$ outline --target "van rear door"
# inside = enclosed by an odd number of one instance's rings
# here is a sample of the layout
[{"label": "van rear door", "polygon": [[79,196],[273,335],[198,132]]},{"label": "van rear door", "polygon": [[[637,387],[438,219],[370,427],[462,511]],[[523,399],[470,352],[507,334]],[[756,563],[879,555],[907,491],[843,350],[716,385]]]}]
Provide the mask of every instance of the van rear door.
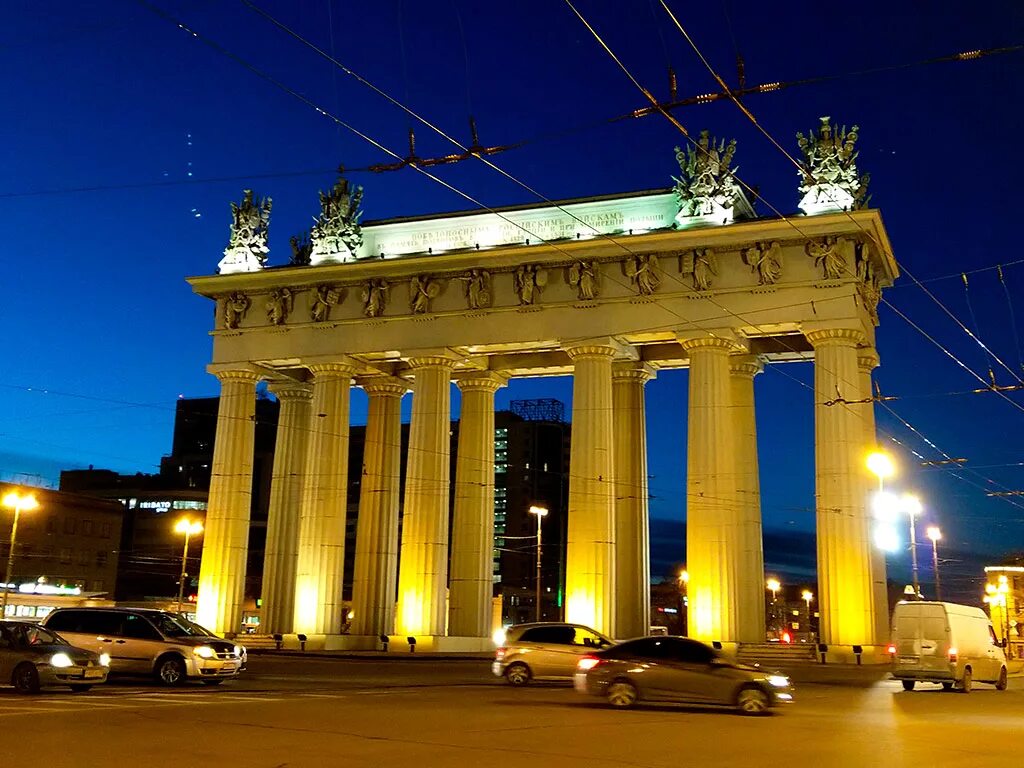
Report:
[{"label": "van rear door", "polygon": [[920,630],[920,658],[919,667],[923,671],[949,674],[950,627],[945,608],[942,604],[933,603],[916,606],[920,612],[919,626]]},{"label": "van rear door", "polygon": [[894,611],[893,641],[896,651],[896,660],[899,670],[917,670],[920,664],[921,650],[920,605],[902,603],[897,605]]}]

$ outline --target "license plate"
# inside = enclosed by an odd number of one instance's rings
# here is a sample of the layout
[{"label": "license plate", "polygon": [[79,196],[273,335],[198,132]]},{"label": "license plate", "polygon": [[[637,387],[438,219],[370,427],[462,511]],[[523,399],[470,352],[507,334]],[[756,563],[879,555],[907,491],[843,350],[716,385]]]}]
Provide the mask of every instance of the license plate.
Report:
[{"label": "license plate", "polygon": [[901,657],[899,660],[899,664],[916,664],[919,660],[916,658]]},{"label": "license plate", "polygon": [[233,671],[238,668],[238,664],[235,662],[224,662],[221,667],[221,671]]},{"label": "license plate", "polygon": [[85,678],[99,678],[103,676],[103,671],[98,669],[86,669],[84,675]]}]

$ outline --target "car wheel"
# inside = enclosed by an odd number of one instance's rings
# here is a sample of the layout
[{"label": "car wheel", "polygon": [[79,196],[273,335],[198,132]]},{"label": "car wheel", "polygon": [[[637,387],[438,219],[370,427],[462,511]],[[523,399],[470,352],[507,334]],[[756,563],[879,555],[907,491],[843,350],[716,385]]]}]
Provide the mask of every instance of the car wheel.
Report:
[{"label": "car wheel", "polygon": [[219,685],[224,682],[222,679],[205,679],[201,681],[204,685],[213,686]]},{"label": "car wheel", "polygon": [[182,685],[185,682],[187,673],[184,662],[180,657],[174,656],[167,656],[162,658],[157,662],[156,671],[156,679],[162,684],[170,687]]},{"label": "car wheel", "polygon": [[15,668],[12,675],[11,682],[18,693],[23,694],[34,694],[39,692],[40,688],[40,682],[38,672],[35,666],[30,663],[22,663]]},{"label": "car wheel", "polygon": [[902,680],[902,686],[905,691],[913,691],[915,687],[915,680]]},{"label": "car wheel", "polygon": [[959,690],[963,693],[970,693],[972,689],[972,671],[970,667],[966,667],[962,679],[960,682]]},{"label": "car wheel", "polygon": [[614,707],[619,708],[629,708],[635,705],[638,699],[638,692],[636,687],[631,683],[625,680],[616,680],[610,683],[606,691],[606,697],[609,704]]},{"label": "car wheel", "polygon": [[1007,689],[1008,684],[1007,671],[1005,667],[1002,667],[997,681],[995,685],[997,690],[1003,691]]},{"label": "car wheel", "polygon": [[742,713],[748,715],[763,715],[767,713],[770,708],[770,699],[768,694],[760,688],[754,687],[748,687],[740,690],[737,699],[737,706]]},{"label": "car wheel", "polygon": [[89,691],[93,686],[89,684],[72,684],[68,686],[72,692],[80,693]]},{"label": "car wheel", "polygon": [[508,666],[505,671],[505,677],[508,683],[513,686],[520,687],[525,685],[531,680],[531,673],[529,667],[523,663],[517,662]]},{"label": "car wheel", "polygon": [[952,690],[954,684],[951,682],[943,682],[941,683],[943,690],[948,691]]}]

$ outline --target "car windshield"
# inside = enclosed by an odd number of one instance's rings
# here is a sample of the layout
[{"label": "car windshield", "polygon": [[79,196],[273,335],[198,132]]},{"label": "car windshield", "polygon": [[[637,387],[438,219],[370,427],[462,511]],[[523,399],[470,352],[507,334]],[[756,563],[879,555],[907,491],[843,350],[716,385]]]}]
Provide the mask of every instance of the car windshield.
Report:
[{"label": "car windshield", "polygon": [[69,643],[58,635],[38,625],[13,622],[0,624],[0,635],[8,644],[12,643],[18,647],[25,647],[47,645],[69,645]]},{"label": "car windshield", "polygon": [[203,637],[212,636],[211,632],[179,615],[167,614],[161,614],[154,618],[153,622],[162,634],[168,637],[184,637],[188,636]]}]

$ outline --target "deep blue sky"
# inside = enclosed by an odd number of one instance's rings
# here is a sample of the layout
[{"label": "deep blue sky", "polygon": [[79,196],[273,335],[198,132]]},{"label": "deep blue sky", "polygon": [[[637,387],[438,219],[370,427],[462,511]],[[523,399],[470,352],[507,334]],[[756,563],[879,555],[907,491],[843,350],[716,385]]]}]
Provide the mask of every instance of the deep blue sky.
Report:
[{"label": "deep blue sky", "polygon": [[[0,477],[52,485],[60,468],[94,465],[125,471],[153,471],[169,448],[175,397],[217,394],[216,380],[206,374],[212,305],[192,295],[183,277],[213,272],[227,238],[230,202],[247,186],[274,197],[271,262],[287,261],[288,237],[308,225],[338,163],[356,169],[388,158],[133,1],[48,4],[11,0],[0,26],[0,96],[6,108],[1,128],[0,245],[7,267],[2,316],[7,348],[0,383]],[[872,174],[873,205],[882,209],[897,258],[922,280],[1020,259],[1021,90],[1024,56],[1018,54],[855,77],[748,98],[748,104],[770,132],[795,153],[794,132],[811,130],[822,113],[861,126],[861,167]],[[471,110],[485,144],[504,144],[601,120],[642,105],[640,96],[562,3],[548,0],[346,3],[265,1],[262,6],[366,76],[461,137]],[[819,3],[781,11],[779,4],[725,0],[675,8],[707,56],[734,83],[734,36],[752,83],[843,73],[1024,41],[1024,12],[1017,0],[976,3]],[[939,447],[978,468],[967,480],[1024,489],[1021,442],[1024,413],[993,395],[946,396],[977,385],[948,358],[883,306],[878,379],[896,411]],[[552,199],[666,186],[677,169],[672,150],[682,139],[666,121],[653,117],[567,133],[500,156],[496,162]],[[159,0],[155,3],[404,155],[407,118],[233,0]],[[813,427],[810,391],[771,368],[756,380],[765,526],[813,529]],[[647,87],[665,96],[667,63],[676,67],[681,95],[714,90],[708,74],[651,0],[581,2],[580,7]],[[995,554],[1024,549],[1024,497],[1015,506],[943,471],[920,470],[903,451],[901,486],[920,490],[953,549]],[[686,373],[668,371],[648,386],[652,515],[679,520],[684,496]],[[796,174],[786,159],[726,102],[678,111],[685,125],[738,139],[740,175],[783,212],[797,209]],[[385,175],[359,174],[367,219],[465,209],[465,201],[409,170]],[[984,372],[985,354],[906,279],[886,296],[968,365]],[[1012,367],[1020,368],[1008,305],[994,270],[972,276],[971,291],[981,335]],[[437,173],[490,206],[534,202],[528,193],[484,167],[466,163]],[[312,171],[310,175],[52,194],[31,192],[199,179]],[[552,395],[570,401],[569,379],[516,381],[498,399]],[[971,325],[959,276],[928,283],[937,296]],[[891,416],[880,413],[879,424],[930,460],[940,455]],[[1017,313],[1024,313],[1024,264],[1004,270]],[[419,128],[418,152],[427,157],[452,151],[442,140]],[[949,563],[949,578],[979,578],[976,569]],[[786,372],[809,383],[810,365],[790,365]],[[365,418],[362,394],[355,396],[354,419]]]}]

